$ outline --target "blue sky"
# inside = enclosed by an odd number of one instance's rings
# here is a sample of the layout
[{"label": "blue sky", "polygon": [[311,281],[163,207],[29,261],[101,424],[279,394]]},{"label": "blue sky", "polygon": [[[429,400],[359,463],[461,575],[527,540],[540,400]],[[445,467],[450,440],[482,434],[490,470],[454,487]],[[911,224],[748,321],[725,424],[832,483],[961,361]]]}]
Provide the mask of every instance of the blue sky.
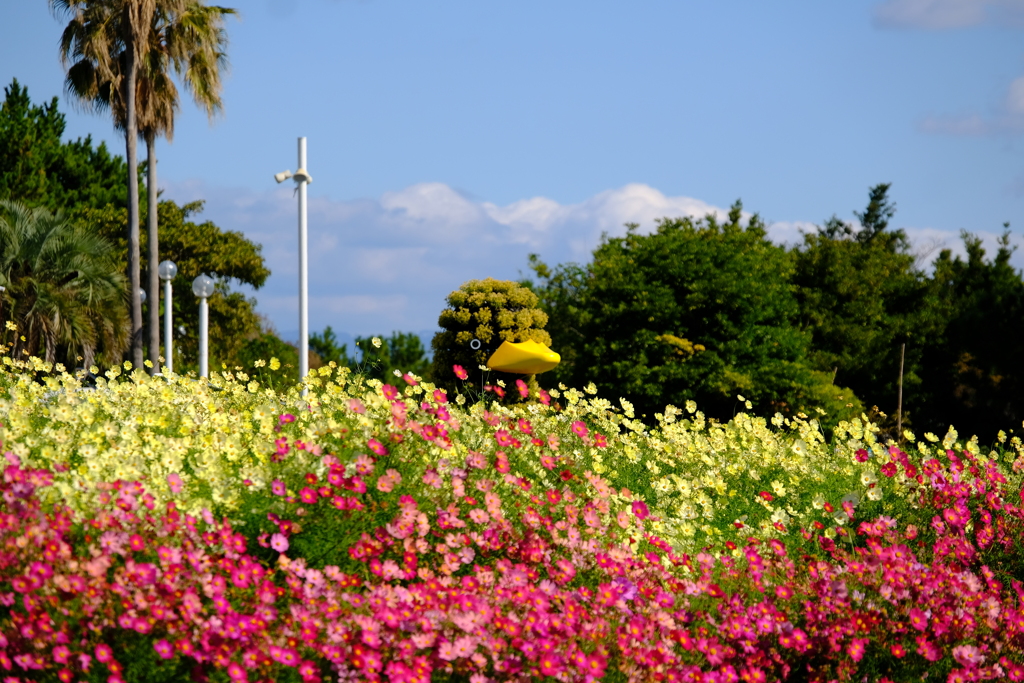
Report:
[{"label": "blue sky", "polygon": [[[874,183],[889,182],[899,210],[893,224],[906,229],[926,261],[941,244],[956,249],[961,228],[994,239],[1009,220],[1017,244],[1024,224],[1024,0],[848,0],[844,2],[522,0],[518,2],[367,0],[247,0],[229,25],[231,69],[226,81],[224,114],[212,124],[189,102],[184,100],[172,145],[161,141],[159,172],[166,198],[207,201],[204,217],[262,243],[273,276],[256,295],[260,309],[285,337],[296,331],[296,205],[290,188],[274,184],[273,173],[296,166],[296,136],[309,137],[311,328],[366,334],[431,330],[447,294],[469,278],[518,278],[531,251],[550,263],[586,259],[604,232],[619,234],[628,220],[650,229],[656,217],[724,210],[737,198],[772,224],[772,238],[791,243],[834,213],[851,221]],[[65,101],[57,45],[61,27],[42,0],[9,0],[0,11],[0,80],[20,79],[36,102],[60,95],[70,138],[90,134],[120,153],[124,146],[105,117],[75,112]]]}]

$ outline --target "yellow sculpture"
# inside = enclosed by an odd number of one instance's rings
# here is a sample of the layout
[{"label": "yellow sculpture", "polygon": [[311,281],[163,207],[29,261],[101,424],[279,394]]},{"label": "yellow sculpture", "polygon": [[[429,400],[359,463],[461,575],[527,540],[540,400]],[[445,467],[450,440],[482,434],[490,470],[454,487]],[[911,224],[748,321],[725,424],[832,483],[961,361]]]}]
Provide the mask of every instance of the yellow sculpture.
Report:
[{"label": "yellow sculpture", "polygon": [[533,341],[514,343],[504,341],[488,360],[487,365],[491,370],[519,374],[539,374],[551,369],[558,365],[560,361],[560,355],[550,349],[546,345]]}]

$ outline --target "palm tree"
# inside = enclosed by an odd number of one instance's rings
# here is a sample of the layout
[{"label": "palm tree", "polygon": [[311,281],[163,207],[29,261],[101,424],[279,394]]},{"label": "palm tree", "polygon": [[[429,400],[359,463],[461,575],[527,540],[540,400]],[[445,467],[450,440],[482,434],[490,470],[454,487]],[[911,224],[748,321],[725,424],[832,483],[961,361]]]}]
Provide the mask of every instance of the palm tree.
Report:
[{"label": "palm tree", "polygon": [[[128,50],[116,51],[101,69],[96,58],[87,54],[68,69],[67,87],[79,100],[112,111],[116,126],[128,136],[129,106],[134,99],[138,130],[147,145],[148,242],[149,336],[149,354],[155,373],[159,367],[159,281],[157,273],[159,258],[158,215],[155,142],[157,136],[173,137],[174,117],[179,107],[178,91],[170,74],[171,68],[180,76],[196,102],[212,118],[221,108],[221,72],[227,62],[224,17],[236,13],[234,9],[205,5],[199,0],[155,0],[148,32],[136,35],[135,44],[140,48],[136,64],[134,98],[129,98],[126,83],[131,74]],[[66,38],[74,25],[73,35],[110,33],[109,29],[89,31],[88,23],[72,20],[62,41],[62,53],[68,55],[67,45],[103,43],[94,39]],[[141,335],[139,335],[136,362],[141,358]],[[114,0],[103,0],[92,5],[110,5]],[[137,260],[133,271],[138,274]]]},{"label": "palm tree", "polygon": [[[157,5],[157,0],[48,0],[52,10],[70,18],[60,40],[60,53],[62,61],[68,68],[67,84],[69,92],[80,97],[80,101],[87,107],[102,99],[104,92],[107,100],[120,98],[124,102],[126,151],[128,170],[128,276],[130,287],[132,330],[132,360],[137,367],[143,362],[140,272],[139,202],[137,146],[138,126],[136,107],[136,94],[139,65],[144,56],[146,41]],[[184,0],[160,0],[176,8],[184,5]],[[115,77],[119,69],[124,78]]]},{"label": "palm tree", "polygon": [[[147,214],[148,258],[149,322],[149,356],[155,373],[159,371],[160,330],[159,307],[160,285],[158,275],[159,254],[158,205],[155,140],[160,135],[172,141],[175,115],[179,108],[179,93],[170,74],[171,68],[179,75],[195,101],[211,118],[222,109],[221,74],[227,63],[224,17],[237,13],[233,9],[217,6],[208,6],[197,0],[189,0],[178,14],[163,4],[157,5],[137,79],[136,99],[139,131],[146,144],[147,154]],[[106,95],[119,92],[117,87],[100,90],[97,105],[112,108],[117,128],[126,129],[126,113],[123,101],[117,98],[101,99]],[[121,75],[114,73],[115,82]]]},{"label": "palm tree", "polygon": [[0,308],[0,319],[14,322],[18,328],[11,351],[15,357],[37,353],[43,346],[47,362],[55,362],[58,345],[68,345],[72,361],[80,349],[88,367],[96,350],[101,349],[109,362],[115,362],[127,347],[129,327],[124,304],[126,297],[126,278],[119,272],[112,244],[70,222],[60,213],[54,214],[43,208],[29,208],[19,202],[1,201],[0,206],[0,285],[5,287],[3,303],[8,304],[6,310]]}]

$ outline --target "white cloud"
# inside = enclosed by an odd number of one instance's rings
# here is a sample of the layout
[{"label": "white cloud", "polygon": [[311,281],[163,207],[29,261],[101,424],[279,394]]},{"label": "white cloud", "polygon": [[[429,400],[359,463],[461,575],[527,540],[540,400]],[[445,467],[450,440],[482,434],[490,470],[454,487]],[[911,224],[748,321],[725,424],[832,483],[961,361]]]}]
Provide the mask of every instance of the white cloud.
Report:
[{"label": "white cloud", "polygon": [[958,116],[939,115],[926,117],[919,124],[919,128],[922,132],[960,136],[1011,135],[1024,132],[1024,75],[1011,82],[1000,104],[992,115],[984,116],[978,113],[971,113]]},{"label": "white cloud", "polygon": [[[501,206],[471,199],[442,183],[424,183],[372,199],[339,201],[313,196],[309,203],[309,247],[310,329],[317,332],[330,324],[339,334],[369,335],[434,329],[446,295],[471,278],[517,279],[527,271],[527,253],[536,252],[549,264],[588,260],[604,232],[614,237],[625,234],[624,222],[639,222],[641,232],[652,232],[657,218],[714,214],[723,219],[728,211],[691,197],[666,195],[648,185],[634,184],[601,192],[577,204],[563,204],[540,196]],[[297,263],[296,202],[290,190],[279,188],[262,193],[190,183],[170,184],[166,196],[181,202],[208,197],[207,208],[199,220],[211,220],[223,229],[237,230],[261,245],[272,274],[265,287],[256,293],[258,308],[284,336],[294,335],[297,325]],[[776,243],[794,245],[816,226],[811,222],[795,220],[769,223],[768,235]],[[961,244],[957,233],[907,229],[913,241],[923,249],[938,241],[955,248]],[[994,245],[997,235],[984,235],[987,245]]]},{"label": "white cloud", "polygon": [[887,0],[875,6],[873,13],[873,18],[876,25],[887,28],[942,29],[957,29],[987,23],[1001,25],[1020,24],[1024,16],[1024,0]]},{"label": "white cloud", "polygon": [[1009,86],[1004,105],[1007,112],[1012,115],[1024,116],[1024,75],[1014,80]]}]

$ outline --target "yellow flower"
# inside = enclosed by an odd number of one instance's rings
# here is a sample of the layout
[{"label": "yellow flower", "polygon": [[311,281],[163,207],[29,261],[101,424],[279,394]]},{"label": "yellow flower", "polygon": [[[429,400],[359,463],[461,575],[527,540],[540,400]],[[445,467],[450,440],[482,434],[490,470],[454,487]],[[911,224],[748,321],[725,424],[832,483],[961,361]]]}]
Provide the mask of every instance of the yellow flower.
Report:
[{"label": "yellow flower", "polygon": [[275,357],[271,357],[269,366],[272,371],[280,370],[281,364],[280,360]]}]

